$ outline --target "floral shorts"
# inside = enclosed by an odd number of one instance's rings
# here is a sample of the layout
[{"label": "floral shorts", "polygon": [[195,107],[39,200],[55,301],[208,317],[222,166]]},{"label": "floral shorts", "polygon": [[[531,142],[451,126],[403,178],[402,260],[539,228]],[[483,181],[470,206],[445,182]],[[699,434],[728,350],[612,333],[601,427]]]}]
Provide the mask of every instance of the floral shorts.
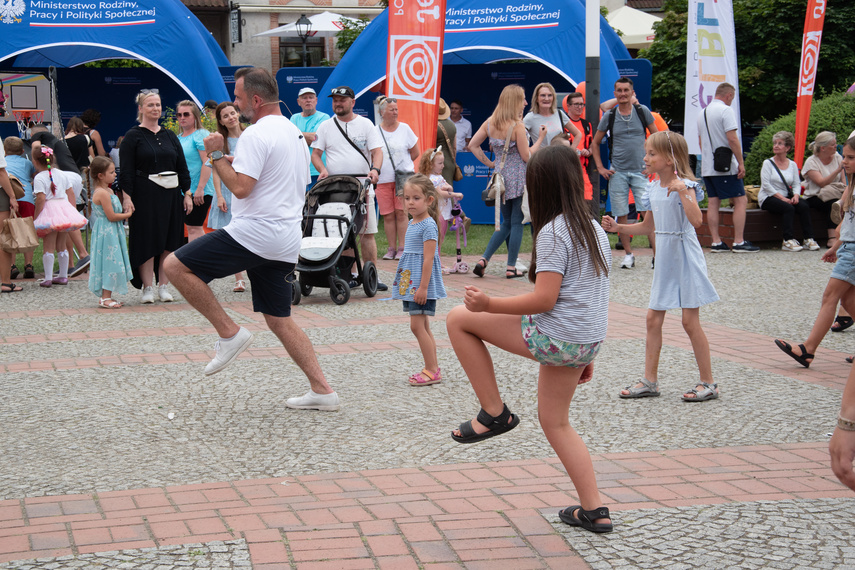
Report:
[{"label": "floral shorts", "polygon": [[585,344],[574,343],[553,339],[539,331],[534,323],[532,315],[523,315],[521,319],[521,332],[531,354],[540,364],[548,366],[565,366],[575,368],[583,368],[593,362],[601,347],[602,341]]}]

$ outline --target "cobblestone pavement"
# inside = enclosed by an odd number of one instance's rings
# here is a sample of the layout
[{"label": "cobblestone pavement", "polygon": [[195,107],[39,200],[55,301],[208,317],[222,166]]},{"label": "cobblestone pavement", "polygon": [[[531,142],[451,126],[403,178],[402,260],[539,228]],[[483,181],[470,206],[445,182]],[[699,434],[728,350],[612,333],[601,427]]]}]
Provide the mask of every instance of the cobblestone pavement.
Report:
[{"label": "cobblestone pavement", "polygon": [[[652,274],[643,249],[635,270],[613,270],[609,338],[597,361],[595,381],[578,389],[570,419],[589,444],[607,505],[615,512],[616,532],[604,538],[553,524],[557,509],[575,500],[575,491],[536,424],[536,364],[493,350],[502,395],[523,421],[513,433],[475,446],[457,446],[447,432],[477,412],[477,403],[449,344],[443,318],[461,299],[463,285],[472,283],[500,296],[531,289],[527,282],[502,278],[502,258],[496,257],[484,277],[448,276],[449,294],[433,322],[444,382],[421,390],[408,388],[405,378],[423,364],[400,304],[383,295],[369,300],[358,290],[345,306],[334,306],[323,289],[304,299],[293,313],[316,347],[323,370],[343,401],[342,411],[332,414],[287,410],[283,401],[308,389],[306,380],[252,308],[248,294],[233,294],[226,279],[212,285],[229,313],[257,335],[252,347],[223,373],[207,378],[201,372],[213,353],[214,330],[176,294],[176,303],[142,306],[133,294],[122,311],[98,310],[82,279],[46,291],[29,281],[24,292],[0,298],[0,362],[4,395],[0,402],[0,564],[0,568],[99,568],[139,555],[139,567],[239,567],[247,551],[255,568],[556,567],[844,567],[853,565],[850,532],[836,520],[852,520],[852,495],[830,474],[826,447],[849,366],[842,359],[855,350],[855,333],[828,334],[810,370],[801,368],[772,345],[773,337],[803,342],[813,323],[830,270],[816,252],[707,255],[711,277],[723,300],[701,310],[722,398],[705,404],[683,404],[678,396],[697,382],[697,369],[676,310],[667,317],[660,371],[661,399],[618,400],[616,391],[640,377],[643,367],[646,305]],[[771,290],[789,291],[793,301],[782,308],[767,301]],[[380,262],[381,278],[391,283],[394,262]]]}]

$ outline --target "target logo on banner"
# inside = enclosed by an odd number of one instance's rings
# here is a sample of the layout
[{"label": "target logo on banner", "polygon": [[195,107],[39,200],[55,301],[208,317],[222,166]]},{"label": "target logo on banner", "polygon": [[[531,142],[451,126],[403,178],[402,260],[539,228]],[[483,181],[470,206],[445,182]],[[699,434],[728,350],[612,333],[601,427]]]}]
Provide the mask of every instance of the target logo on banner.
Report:
[{"label": "target logo on banner", "polygon": [[438,76],[441,64],[440,39],[422,36],[408,36],[400,35],[390,37],[389,43],[391,56],[390,65],[392,72],[388,78],[388,96],[399,99],[417,101],[432,104],[436,102],[438,95],[436,91],[438,82]]},{"label": "target logo on banner", "polygon": [[798,95],[813,95],[821,41],[822,31],[813,31],[804,34],[802,52],[801,70],[799,84]]}]

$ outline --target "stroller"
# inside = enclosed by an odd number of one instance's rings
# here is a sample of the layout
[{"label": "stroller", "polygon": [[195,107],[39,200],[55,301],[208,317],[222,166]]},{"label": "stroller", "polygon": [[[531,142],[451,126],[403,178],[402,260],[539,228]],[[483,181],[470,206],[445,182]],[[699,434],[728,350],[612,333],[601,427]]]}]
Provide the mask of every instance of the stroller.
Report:
[{"label": "stroller", "polygon": [[[299,259],[295,269],[298,274],[299,288],[292,282],[292,304],[298,305],[302,296],[308,296],[315,287],[329,288],[331,298],[336,305],[346,304],[351,294],[349,283],[351,279],[351,269],[355,262],[358,274],[354,279],[363,289],[368,298],[376,295],[378,278],[376,266],[370,260],[362,266],[358,250],[357,236],[366,220],[365,194],[367,190],[368,180],[364,185],[357,178],[347,175],[338,175],[319,180],[307,194],[304,207],[303,230]],[[344,250],[353,250],[353,255],[343,255]]]},{"label": "stroller", "polygon": [[455,231],[457,240],[456,247],[457,260],[448,273],[459,273],[461,274],[468,273],[469,267],[467,263],[462,260],[461,239],[461,232],[463,236],[464,248],[467,244],[467,232],[468,228],[471,223],[471,219],[467,217],[456,200],[452,198],[452,208],[451,213],[453,217],[448,228],[449,231]]}]

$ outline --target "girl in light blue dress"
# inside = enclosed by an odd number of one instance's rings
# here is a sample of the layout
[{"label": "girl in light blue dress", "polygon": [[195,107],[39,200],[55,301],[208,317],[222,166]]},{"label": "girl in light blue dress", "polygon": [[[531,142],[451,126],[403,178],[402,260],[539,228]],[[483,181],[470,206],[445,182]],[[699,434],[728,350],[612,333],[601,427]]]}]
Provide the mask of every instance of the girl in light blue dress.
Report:
[{"label": "girl in light blue dress", "polygon": [[91,257],[89,283],[89,289],[100,297],[99,307],[106,309],[119,309],[123,304],[111,297],[113,293],[127,294],[132,273],[123,221],[131,216],[131,212],[123,213],[120,200],[114,193],[111,186],[116,177],[116,170],[112,160],[106,157],[95,157],[90,166],[90,174],[96,185],[92,198],[92,212]]},{"label": "girl in light blue dress", "polygon": [[441,382],[441,373],[437,358],[436,343],[430,327],[429,318],[435,314],[437,300],[446,297],[438,251],[439,230],[436,220],[438,216],[438,193],[428,177],[422,174],[416,174],[405,183],[403,198],[405,210],[412,216],[406,232],[404,251],[400,257],[393,285],[393,298],[403,300],[403,311],[410,314],[411,329],[418,341],[425,363],[423,370],[410,376],[409,383],[414,387],[431,385]]},{"label": "girl in light blue dress", "polygon": [[713,381],[709,343],[700,323],[699,307],[720,299],[707,275],[705,259],[695,231],[703,221],[698,201],[703,199],[703,192],[695,181],[689,164],[687,143],[681,135],[667,131],[653,133],[645,143],[646,153],[644,159],[647,171],[657,174],[659,178],[648,185],[646,195],[640,198],[641,209],[647,209],[649,213],[641,224],[618,224],[610,216],[604,216],[602,226],[607,231],[628,234],[645,234],[655,230],[659,261],[655,266],[648,313],[644,377],[638,382],[623,389],[620,398],[640,398],[660,395],[658,384],[658,367],[662,341],[662,327],[667,309],[681,308],[683,326],[691,341],[700,374],[700,382],[681,396],[685,402],[697,402],[717,399],[719,395],[717,384]]}]

